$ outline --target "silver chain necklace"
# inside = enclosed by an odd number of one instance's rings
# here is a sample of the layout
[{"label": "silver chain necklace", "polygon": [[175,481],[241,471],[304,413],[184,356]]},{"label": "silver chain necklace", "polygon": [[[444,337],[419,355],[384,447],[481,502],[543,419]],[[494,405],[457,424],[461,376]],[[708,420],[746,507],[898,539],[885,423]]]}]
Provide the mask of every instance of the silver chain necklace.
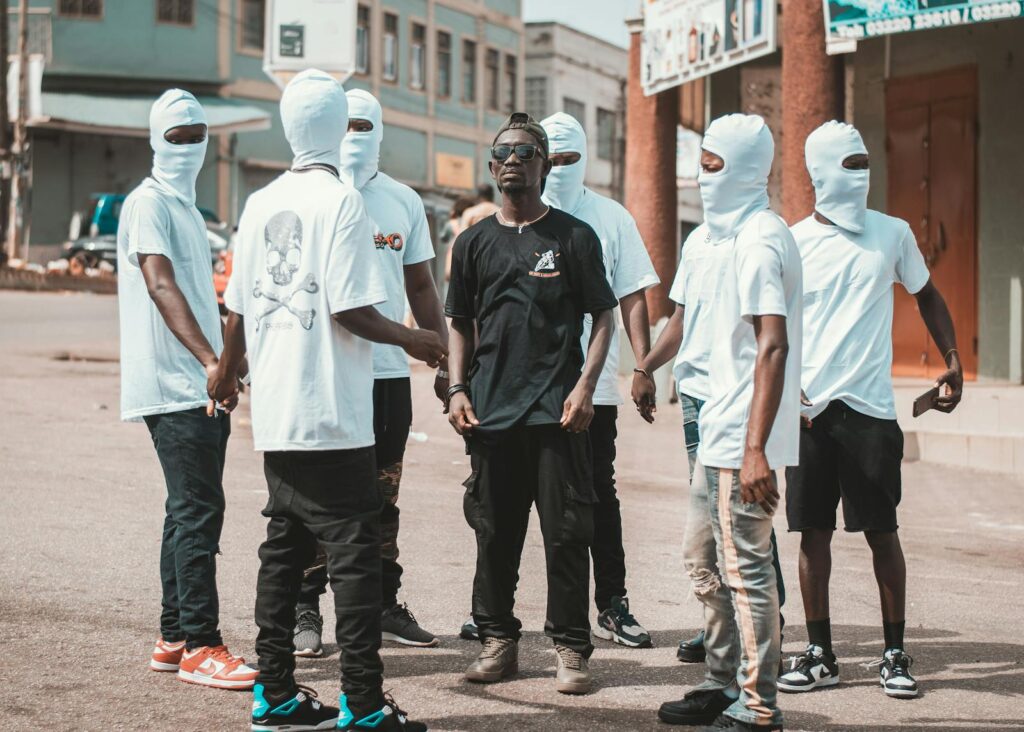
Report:
[{"label": "silver chain necklace", "polygon": [[517,227],[520,235],[523,231],[524,227],[534,224],[548,214],[550,210],[550,206],[546,206],[544,212],[539,216],[533,220],[520,224],[509,222],[502,216],[500,209],[495,212],[497,220],[503,225],[511,227]]}]

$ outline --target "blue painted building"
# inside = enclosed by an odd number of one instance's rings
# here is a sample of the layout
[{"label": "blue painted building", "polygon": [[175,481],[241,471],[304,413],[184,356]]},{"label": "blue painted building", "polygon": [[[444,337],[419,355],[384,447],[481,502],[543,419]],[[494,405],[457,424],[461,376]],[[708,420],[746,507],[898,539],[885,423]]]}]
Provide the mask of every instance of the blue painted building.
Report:
[{"label": "blue painted building", "polygon": [[[226,223],[235,224],[246,196],[288,167],[290,152],[282,133],[277,108],[280,91],[262,72],[265,0],[29,0],[30,93],[28,113],[33,160],[32,230],[33,259],[41,259],[66,238],[72,213],[87,208],[92,193],[129,191],[149,171],[148,103],[171,85],[195,92],[211,116],[209,155],[198,184],[199,205],[217,212]],[[495,128],[524,98],[524,36],[519,0],[365,0],[359,3],[356,34],[357,72],[346,85],[368,89],[382,101],[385,124],[382,169],[420,192],[433,218],[442,219],[452,200],[488,178],[487,151]],[[18,12],[14,8],[8,20],[12,51],[17,47]]]}]

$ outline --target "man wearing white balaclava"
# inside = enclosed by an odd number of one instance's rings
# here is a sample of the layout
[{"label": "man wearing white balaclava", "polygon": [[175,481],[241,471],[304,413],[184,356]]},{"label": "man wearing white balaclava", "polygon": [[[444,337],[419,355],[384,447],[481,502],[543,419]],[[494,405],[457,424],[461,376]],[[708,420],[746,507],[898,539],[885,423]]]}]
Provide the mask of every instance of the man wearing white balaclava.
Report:
[{"label": "man wearing white balaclava", "polygon": [[[269,494],[267,539],[261,546],[255,611],[259,673],[254,690],[252,725],[260,729],[323,729],[337,719],[337,729],[353,730],[369,727],[390,732],[422,732],[426,726],[408,720],[382,691],[380,585],[381,569],[379,524],[381,497],[374,469],[373,342],[397,345],[416,358],[435,364],[446,351],[436,332],[408,329],[385,318],[373,306],[386,301],[387,289],[373,243],[373,229],[359,193],[339,176],[339,150],[348,121],[348,105],[342,85],[321,70],[306,70],[293,77],[281,96],[281,116],[285,134],[294,154],[292,168],[248,198],[239,225],[232,277],[225,293],[227,316],[224,357],[209,386],[212,398],[231,391],[231,372],[247,353],[252,376],[252,426],[255,448],[263,452]],[[293,634],[300,577],[315,559],[318,544],[324,548],[334,594],[337,639],[342,663],[340,708],[324,705],[297,686],[294,677]]]},{"label": "man wearing white balaclava", "polygon": [[[380,149],[384,134],[381,105],[369,92],[358,90],[348,90],[348,129],[340,148],[341,176],[359,190],[373,225],[376,256],[382,268],[387,300],[375,307],[390,321],[403,322],[407,297],[417,325],[436,332],[443,342],[447,342],[447,328],[431,270],[434,250],[422,201],[416,192],[378,169]],[[398,561],[399,510],[397,506],[405,449],[412,421],[412,400],[408,356],[399,346],[376,343],[373,347],[373,404],[377,482],[385,498],[381,521],[383,575],[382,580],[382,638],[416,647],[436,646],[438,638],[419,626],[406,604],[399,604],[397,597],[403,569]],[[326,566],[320,561],[305,575],[296,612],[295,644],[298,655],[320,656],[322,623],[319,602],[329,580]],[[442,401],[448,387],[446,365],[443,361],[435,379],[435,392]]]},{"label": "man wearing white balaclava", "polygon": [[[772,517],[779,499],[775,470],[798,463],[798,447],[801,304],[801,269],[797,247],[784,222],[768,208],[767,182],[774,151],[771,132],[759,116],[736,114],[717,119],[708,127],[703,142],[698,180],[705,212],[702,255],[713,260],[704,273],[709,279],[710,301],[683,304],[707,308],[714,337],[706,364],[708,400],[698,414],[699,441],[691,486],[691,514],[707,517],[707,522],[691,517],[686,530],[687,561],[696,595],[705,607],[706,680],[681,700],[662,704],[658,717],[673,724],[713,725],[716,730],[782,729],[782,715],[776,704],[776,680],[780,657],[780,595],[773,558]],[[695,509],[694,495],[702,498]]]},{"label": "man wearing white balaclava", "polygon": [[[569,114],[558,112],[540,122],[548,135],[552,165],[543,194],[544,202],[576,217],[593,227],[601,244],[607,280],[620,304],[623,324],[635,358],[639,362],[650,349],[650,329],[644,291],[660,283],[633,218],[620,204],[587,188],[584,183],[587,161],[587,139],[582,125]],[[591,546],[594,580],[594,599],[599,613],[595,635],[631,647],[651,647],[650,635],[631,613],[625,583],[626,575],[620,506],[615,487],[614,469],[617,413],[622,400],[618,386],[618,330],[613,328],[611,345],[593,397],[594,417],[589,429],[592,451],[594,486],[598,499],[594,512],[594,536]],[[585,318],[581,343],[585,353],[591,337],[591,319]]]},{"label": "man wearing white balaclava", "polygon": [[836,525],[836,508],[841,499],[846,531],[863,532],[871,550],[882,608],[884,644],[880,666],[881,686],[890,697],[914,697],[918,692],[904,647],[906,568],[897,530],[897,506],[900,501],[903,436],[897,423],[892,380],[893,285],[897,282],[916,298],[920,313],[948,369],[936,379],[936,393],[929,395],[925,406],[948,412],[960,401],[963,376],[952,321],[944,300],[930,280],[928,269],[908,222],[868,209],[869,154],[858,131],[850,125],[830,120],[807,137],[804,154],[816,196],[814,213],[791,228],[803,261],[805,294],[802,386],[809,402],[804,408],[805,427],[801,432],[800,465],[787,469],[787,515],[790,531],[801,531],[800,581],[809,638],[808,648],[778,683],[782,691],[799,692],[839,682],[839,668],[832,648],[829,603],[830,542]]},{"label": "man wearing white balaclava", "polygon": [[223,345],[218,307],[212,281],[211,257],[204,220],[196,207],[195,184],[207,150],[206,116],[194,95],[171,88],[151,106],[150,139],[153,155],[152,173],[129,194],[123,205],[118,228],[118,283],[121,339],[121,415],[124,420],[147,422],[165,477],[167,496],[160,566],[163,591],[160,634],[149,664],[156,671],[176,672],[182,680],[218,688],[251,688],[257,673],[225,649],[219,627],[216,559],[224,516],[223,468],[230,427],[229,413],[238,396],[228,391],[217,408],[207,400],[207,377],[217,366]]}]

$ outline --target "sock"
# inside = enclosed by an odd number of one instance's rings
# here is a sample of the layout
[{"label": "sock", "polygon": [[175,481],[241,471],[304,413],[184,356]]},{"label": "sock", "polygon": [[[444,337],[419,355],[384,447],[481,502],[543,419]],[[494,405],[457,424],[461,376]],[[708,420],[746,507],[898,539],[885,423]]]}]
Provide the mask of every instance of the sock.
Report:
[{"label": "sock", "polygon": [[806,621],[806,625],[810,643],[821,647],[826,654],[833,654],[831,634],[830,618],[826,618],[822,620],[810,620]]},{"label": "sock", "polygon": [[905,621],[893,622],[883,621],[883,629],[885,645],[885,650],[894,649],[903,649],[905,624]]}]

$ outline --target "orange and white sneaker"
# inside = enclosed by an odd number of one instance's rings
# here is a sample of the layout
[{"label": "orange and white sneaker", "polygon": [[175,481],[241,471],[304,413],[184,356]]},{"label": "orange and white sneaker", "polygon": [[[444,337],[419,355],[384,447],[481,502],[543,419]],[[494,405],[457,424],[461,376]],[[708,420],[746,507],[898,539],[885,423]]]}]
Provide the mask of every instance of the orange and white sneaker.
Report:
[{"label": "orange and white sneaker", "polygon": [[243,658],[232,655],[224,645],[214,647],[206,646],[183,652],[177,677],[187,682],[216,688],[238,690],[247,690],[253,687],[258,671],[246,665]]},{"label": "orange and white sneaker", "polygon": [[160,638],[156,643],[151,656],[150,665],[151,670],[162,672],[174,672],[179,670],[179,666],[185,647],[185,641],[181,641],[177,643],[169,643]]}]

